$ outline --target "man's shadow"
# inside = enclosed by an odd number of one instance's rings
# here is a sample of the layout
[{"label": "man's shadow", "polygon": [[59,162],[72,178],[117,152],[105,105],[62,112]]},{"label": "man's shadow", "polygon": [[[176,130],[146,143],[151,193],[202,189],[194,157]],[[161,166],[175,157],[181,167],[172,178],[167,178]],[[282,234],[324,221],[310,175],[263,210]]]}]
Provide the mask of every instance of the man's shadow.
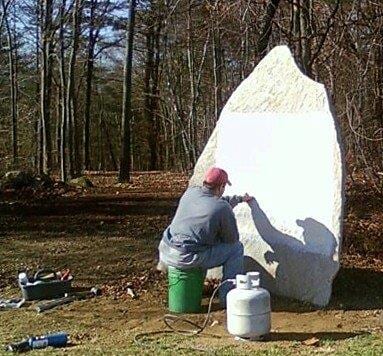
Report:
[{"label": "man's shadow", "polygon": [[[338,270],[339,266],[338,262],[334,261],[333,256],[337,247],[337,242],[334,236],[326,226],[312,218],[296,221],[297,225],[303,227],[303,242],[291,236],[276,229],[271,222],[254,198],[249,204],[251,211],[251,217],[260,236],[271,248],[263,254],[265,262],[263,266],[253,258],[245,255],[245,271],[257,271],[261,273],[261,284],[272,293],[306,301],[318,306],[323,306],[327,304],[331,295],[332,281]],[[274,273],[270,272],[273,264],[277,265]]]}]

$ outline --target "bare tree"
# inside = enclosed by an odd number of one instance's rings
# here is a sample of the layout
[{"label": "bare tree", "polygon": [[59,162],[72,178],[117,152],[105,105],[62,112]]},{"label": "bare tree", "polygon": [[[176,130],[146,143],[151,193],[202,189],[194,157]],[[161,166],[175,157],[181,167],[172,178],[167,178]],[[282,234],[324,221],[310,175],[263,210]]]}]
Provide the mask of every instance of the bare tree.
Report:
[{"label": "bare tree", "polygon": [[[5,21],[7,16],[8,10],[9,7],[14,0],[1,0],[1,5],[2,9],[1,9],[2,11],[0,15],[0,31],[2,31],[4,24]],[[1,43],[0,45],[1,47]]]},{"label": "bare tree", "polygon": [[51,115],[50,111],[51,99],[52,75],[53,40],[53,26],[52,22],[53,10],[53,0],[41,0],[42,27],[41,32],[41,38],[42,42],[41,47],[41,82],[40,86],[41,100],[41,112],[42,142],[40,142],[40,146],[42,146],[43,167],[40,167],[40,173],[43,172],[49,174],[52,167],[52,151],[51,128]]},{"label": "bare tree", "polygon": [[131,81],[132,75],[132,63],[135,21],[136,0],[130,0],[129,13],[129,23],[126,38],[126,48],[124,66],[123,98],[122,120],[121,125],[121,149],[120,158],[119,181],[122,182],[128,182],[130,178],[131,159],[130,150],[130,124],[132,116],[131,103],[131,95],[132,85]]},{"label": "bare tree", "polygon": [[8,6],[10,2],[5,3],[2,1],[3,14],[5,19],[5,24],[7,36],[9,67],[10,96],[10,104],[12,124],[12,139],[13,163],[15,166],[18,162],[18,96],[17,73],[17,46],[16,39],[15,28],[13,28],[13,34],[9,21],[7,11]]},{"label": "bare tree", "polygon": [[312,30],[312,25],[311,21],[310,14],[312,10],[312,0],[301,0],[300,23],[301,35],[300,39],[301,43],[302,54],[301,55],[302,69],[305,74],[309,76],[311,75],[311,69],[310,65],[311,61],[311,54]]},{"label": "bare tree", "polygon": [[60,18],[59,39],[60,45],[59,62],[60,84],[59,90],[60,94],[61,122],[61,126],[60,131],[61,131],[60,154],[60,164],[61,180],[65,182],[67,179],[67,140],[68,142],[67,133],[67,128],[68,124],[67,119],[67,107],[66,103],[67,97],[66,84],[65,61],[65,44],[64,31],[66,12],[66,0],[62,0],[60,8]]},{"label": "bare tree", "polygon": [[91,103],[92,85],[93,75],[95,56],[95,47],[97,40],[98,34],[101,28],[100,26],[95,30],[96,9],[98,4],[98,0],[90,0],[89,7],[90,11],[89,20],[89,28],[87,56],[86,67],[86,88],[85,101],[84,124],[83,141],[84,167],[85,171],[90,169],[90,121]]},{"label": "bare tree", "polygon": [[69,172],[70,178],[80,174],[81,166],[80,162],[79,141],[77,123],[77,102],[75,90],[75,73],[80,32],[80,26],[84,0],[74,0],[72,14],[72,33],[71,37],[72,39],[70,55],[68,66],[66,108],[68,125],[67,136],[68,134],[69,168]]},{"label": "bare tree", "polygon": [[280,0],[269,0],[267,4],[266,11],[263,21],[263,25],[257,43],[256,55],[262,58],[269,42],[270,36],[272,32],[272,22],[275,15],[280,2]]},{"label": "bare tree", "polygon": [[150,10],[146,19],[145,29],[146,49],[145,74],[144,82],[145,98],[145,104],[144,113],[148,126],[149,163],[149,169],[154,170],[158,169],[159,162],[158,161],[160,156],[158,151],[159,147],[158,143],[159,139],[159,122],[158,115],[159,89],[159,82],[160,58],[161,52],[160,44],[161,32],[163,24],[162,13],[163,9],[152,2]]}]

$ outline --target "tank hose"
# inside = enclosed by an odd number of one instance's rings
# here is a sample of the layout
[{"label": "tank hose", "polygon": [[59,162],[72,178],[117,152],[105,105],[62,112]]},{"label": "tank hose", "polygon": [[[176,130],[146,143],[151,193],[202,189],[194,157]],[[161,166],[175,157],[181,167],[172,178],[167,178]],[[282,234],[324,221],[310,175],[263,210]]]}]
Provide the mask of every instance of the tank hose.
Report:
[{"label": "tank hose", "polygon": [[[215,296],[220,287],[226,283],[231,282],[235,282],[235,280],[230,279],[226,279],[219,284],[214,290],[210,298],[206,317],[204,322],[201,326],[194,322],[186,318],[180,316],[169,314],[165,314],[163,318],[165,325],[171,329],[169,330],[160,330],[149,332],[145,332],[134,335],[134,342],[137,344],[142,345],[141,339],[146,336],[156,335],[161,334],[175,333],[188,336],[191,336],[199,334],[205,329],[209,321],[211,312],[212,303]],[[179,329],[175,328],[172,324],[181,321],[192,326],[196,328],[189,330]]]}]

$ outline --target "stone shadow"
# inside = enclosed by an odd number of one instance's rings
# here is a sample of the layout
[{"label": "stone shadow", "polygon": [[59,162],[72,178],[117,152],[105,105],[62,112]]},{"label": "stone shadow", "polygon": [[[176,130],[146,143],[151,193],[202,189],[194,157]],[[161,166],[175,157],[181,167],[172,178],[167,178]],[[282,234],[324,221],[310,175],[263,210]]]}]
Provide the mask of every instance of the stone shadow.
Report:
[{"label": "stone shadow", "polygon": [[[338,263],[332,259],[337,247],[337,242],[334,236],[324,225],[312,218],[307,218],[303,220],[297,220],[297,225],[303,228],[304,241],[302,242],[291,236],[276,229],[271,222],[254,198],[249,204],[254,224],[260,236],[270,247],[271,251],[267,251],[263,256],[267,264],[277,263],[275,276],[249,256],[245,257],[245,271],[253,270],[261,272],[261,284],[272,293],[307,301],[320,307],[327,304],[331,295],[332,281],[339,267]],[[256,256],[256,246],[252,246],[253,255]]]},{"label": "stone shadow", "polygon": [[[304,312],[317,309],[319,307],[308,303],[280,296],[282,288],[292,288],[292,292],[301,293],[300,295],[310,296],[310,290],[305,294],[304,286],[301,281],[306,280],[313,284],[312,288],[327,288],[327,297],[331,298],[326,310],[368,310],[383,309],[383,272],[365,268],[341,267],[336,275],[338,264],[331,257],[337,245],[335,238],[329,230],[322,224],[311,218],[303,220],[297,220],[297,224],[303,228],[304,244],[289,235],[276,230],[255,200],[250,204],[253,221],[262,239],[267,242],[273,251],[269,251],[264,254],[264,258],[268,263],[277,262],[278,266],[276,270],[275,277],[252,257],[245,255],[245,267],[247,271],[251,270],[260,271],[262,285],[272,293],[272,305],[274,311],[299,311]],[[326,256],[312,253],[318,246],[318,240],[327,244]],[[289,275],[295,277],[289,279]]]}]

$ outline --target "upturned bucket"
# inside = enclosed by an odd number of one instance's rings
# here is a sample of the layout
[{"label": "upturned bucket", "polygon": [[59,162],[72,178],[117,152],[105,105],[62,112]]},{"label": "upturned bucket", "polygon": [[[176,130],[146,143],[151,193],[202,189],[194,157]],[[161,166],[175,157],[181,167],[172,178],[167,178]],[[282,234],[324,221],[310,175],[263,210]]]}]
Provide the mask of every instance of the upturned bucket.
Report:
[{"label": "upturned bucket", "polygon": [[168,266],[168,295],[169,311],[176,313],[197,313],[201,311],[201,307],[203,284],[206,272],[201,269],[191,269],[183,270]]}]

